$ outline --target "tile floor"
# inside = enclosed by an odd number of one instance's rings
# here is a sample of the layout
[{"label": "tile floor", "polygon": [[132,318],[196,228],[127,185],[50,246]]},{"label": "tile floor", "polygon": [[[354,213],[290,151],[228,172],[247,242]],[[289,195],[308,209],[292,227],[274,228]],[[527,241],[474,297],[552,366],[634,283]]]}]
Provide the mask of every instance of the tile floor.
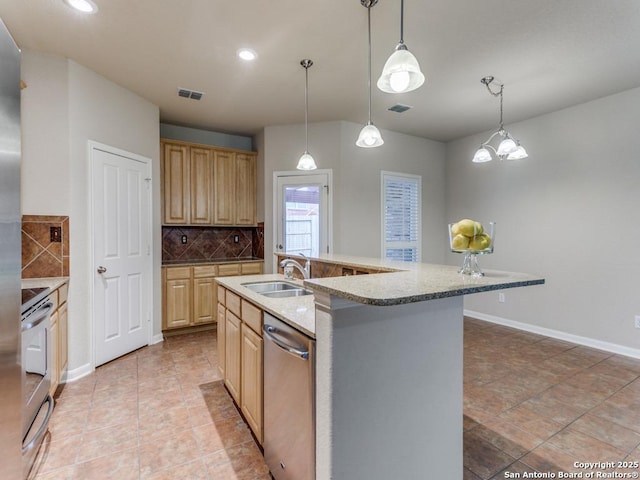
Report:
[{"label": "tile floor", "polygon": [[[39,454],[34,480],[55,479],[109,480],[150,479],[269,480],[270,476],[258,449],[216,373],[216,336],[210,332],[168,338],[163,344],[144,348],[97,369],[95,373],[65,387],[58,400],[45,446]],[[575,468],[573,462],[640,461],[640,361],[476,320],[465,319],[464,480],[524,478],[524,472],[602,472],[634,473],[639,469],[601,469]],[[424,480],[431,480],[426,470]]]}]

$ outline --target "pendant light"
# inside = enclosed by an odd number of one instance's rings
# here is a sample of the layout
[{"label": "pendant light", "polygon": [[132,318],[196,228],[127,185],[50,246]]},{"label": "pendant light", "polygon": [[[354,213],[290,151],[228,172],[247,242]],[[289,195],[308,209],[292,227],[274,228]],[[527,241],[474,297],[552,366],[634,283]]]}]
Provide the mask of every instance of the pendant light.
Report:
[{"label": "pendant light", "polygon": [[378,0],[360,0],[362,5],[366,8],[368,13],[368,96],[368,122],[362,129],[356,142],[357,147],[370,148],[381,146],[384,142],[378,129],[371,121],[371,17],[370,13],[372,7],[376,5]]},{"label": "pendant light", "polygon": [[[503,96],[504,84],[498,84],[500,88],[496,93],[491,88],[491,84],[495,80],[493,76],[488,76],[481,79],[481,83],[485,85],[490,94],[495,97],[500,97],[500,122],[498,130],[491,135],[480,147],[474,155],[472,161],[476,163],[490,162],[493,158],[491,152],[501,160],[513,160],[527,158],[528,155],[525,149],[520,145],[519,141],[515,139],[504,129],[503,120]],[[496,150],[490,143],[497,135],[502,139]]]},{"label": "pendant light", "polygon": [[404,0],[401,0],[400,40],[394,51],[387,60],[385,64],[381,75],[377,82],[377,87],[381,90],[388,93],[403,93],[412,91],[420,87],[424,82],[425,78],[414,55],[408,49],[404,42],[403,35]]},{"label": "pendant light", "polygon": [[317,167],[315,161],[308,151],[308,69],[313,65],[313,61],[309,59],[303,59],[300,63],[305,70],[305,150],[303,154],[300,158],[297,165],[297,170],[315,170]]}]

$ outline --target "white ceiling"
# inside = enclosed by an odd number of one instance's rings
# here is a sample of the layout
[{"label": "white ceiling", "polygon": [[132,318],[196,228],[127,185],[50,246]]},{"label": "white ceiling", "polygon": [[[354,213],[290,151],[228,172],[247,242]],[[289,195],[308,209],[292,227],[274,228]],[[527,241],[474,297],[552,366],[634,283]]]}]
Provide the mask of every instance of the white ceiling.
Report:
[{"label": "white ceiling", "polygon": [[[0,15],[21,48],[67,56],[158,105],[162,122],[239,134],[254,134],[267,125],[304,123],[304,71],[299,62],[303,57],[315,61],[309,72],[309,122],[344,120],[365,124],[367,117],[367,9],[355,0],[95,0],[100,12],[94,15],[75,14],[59,0],[0,0]],[[397,96],[378,91],[375,84],[384,62],[399,40],[400,0],[381,0],[372,10],[373,121],[378,127],[443,141],[495,128],[498,123],[498,100],[490,96],[479,80],[490,74],[505,84],[505,124],[511,123],[631,88],[640,86],[640,2],[633,0],[405,0],[404,41],[418,59],[427,79],[419,90]],[[260,56],[250,65],[235,58],[238,47],[251,46]],[[178,86],[207,93],[200,102],[177,97]],[[397,102],[415,107],[401,115],[386,110]]]}]

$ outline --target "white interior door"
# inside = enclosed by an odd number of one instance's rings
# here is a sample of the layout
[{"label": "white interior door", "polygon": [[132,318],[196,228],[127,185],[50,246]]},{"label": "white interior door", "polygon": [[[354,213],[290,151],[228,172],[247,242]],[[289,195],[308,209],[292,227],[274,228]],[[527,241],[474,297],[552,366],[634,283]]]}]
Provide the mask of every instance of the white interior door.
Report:
[{"label": "white interior door", "polygon": [[93,324],[95,356],[95,367],[100,365],[148,344],[152,306],[151,297],[151,275],[152,267],[150,225],[150,160],[106,146],[92,143],[90,147],[90,159],[92,167],[92,228],[94,267]]},{"label": "white interior door", "polygon": [[275,239],[276,243],[275,250],[293,254],[303,254],[307,256],[317,257],[320,253],[328,253],[331,235],[331,171],[316,172],[312,174],[302,174],[295,172],[277,172],[275,176],[275,216],[276,230]]}]

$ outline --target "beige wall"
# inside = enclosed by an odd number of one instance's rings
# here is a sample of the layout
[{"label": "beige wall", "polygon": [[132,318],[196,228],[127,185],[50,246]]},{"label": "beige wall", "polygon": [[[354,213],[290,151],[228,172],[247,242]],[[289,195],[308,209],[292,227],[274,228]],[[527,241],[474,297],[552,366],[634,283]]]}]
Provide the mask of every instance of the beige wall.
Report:
[{"label": "beige wall", "polygon": [[[388,131],[382,131],[385,143],[382,147],[371,149],[360,148],[354,145],[361,125],[343,121],[335,122],[314,123],[309,125],[309,149],[320,169],[331,169],[333,173],[333,240],[331,247],[333,253],[380,257],[381,251],[381,170],[422,175],[423,251],[423,262],[442,263],[444,259],[444,237],[437,232],[444,221],[445,173],[444,163],[445,147],[442,143]],[[266,127],[259,148],[264,150],[265,260],[266,267],[270,268],[274,244],[273,235],[273,171],[294,171],[298,159],[304,150],[304,125]]]},{"label": "beige wall", "polygon": [[[471,158],[479,143],[487,138],[488,133],[458,140],[447,144],[447,171],[446,219],[451,222],[464,217],[497,222],[495,253],[479,259],[483,267],[534,273],[546,277],[545,286],[505,291],[506,303],[498,303],[497,292],[465,297],[465,308],[490,316],[521,322],[531,327],[549,329],[633,349],[640,355],[640,330],[634,327],[634,315],[640,315],[640,258],[635,251],[640,235],[640,163],[637,158],[640,147],[640,89],[635,89],[512,125],[506,127],[526,147],[530,157],[518,162],[492,162],[473,165]],[[461,258],[447,253],[449,263],[459,263]]]},{"label": "beige wall", "polygon": [[[25,214],[69,215],[70,221],[69,356],[69,367],[71,376],[84,373],[91,368],[91,323],[90,287],[93,281],[93,262],[91,258],[88,151],[88,141],[92,140],[152,159],[153,193],[153,238],[160,239],[159,111],[158,107],[71,60],[25,51],[23,55],[23,78],[32,90],[33,96],[23,107],[23,208]],[[153,249],[154,272],[153,289],[154,301],[153,328],[154,336],[161,333],[161,295],[160,280],[161,242],[155,242]],[[51,187],[41,188],[43,173],[61,194],[50,198]],[[49,88],[49,78],[53,79]]]}]

